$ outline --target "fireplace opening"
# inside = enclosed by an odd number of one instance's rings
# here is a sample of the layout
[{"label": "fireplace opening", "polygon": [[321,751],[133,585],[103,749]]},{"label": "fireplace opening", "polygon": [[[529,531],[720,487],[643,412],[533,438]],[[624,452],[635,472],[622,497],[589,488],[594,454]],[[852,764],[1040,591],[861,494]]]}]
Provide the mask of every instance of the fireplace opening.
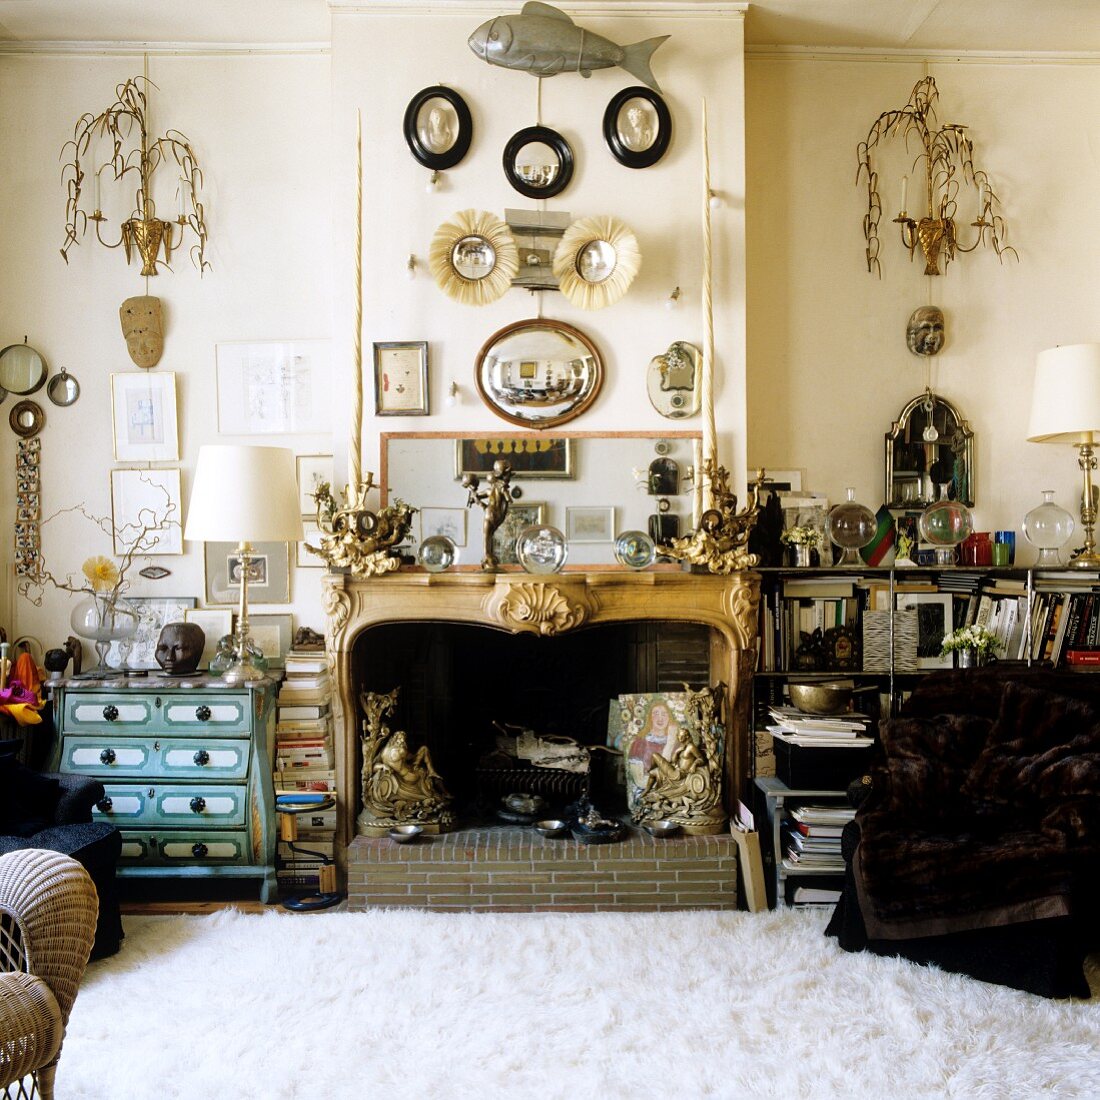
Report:
[{"label": "fireplace opening", "polygon": [[[585,793],[605,812],[619,814],[626,809],[620,759],[602,751],[593,752],[590,787],[584,774],[506,759],[498,745],[523,728],[542,736],[570,738],[586,746],[606,746],[610,703],[620,694],[682,691],[685,683],[697,689],[710,682],[711,629],[699,624],[661,621],[606,624],[549,637],[511,633],[470,624],[409,622],[378,625],[363,632],[355,642],[351,665],[357,704],[363,692],[382,693],[401,687],[396,712],[386,720],[392,730],[405,730],[410,746],[425,745],[454,800],[461,826],[493,823],[502,795],[513,792],[540,793],[556,811]],[[361,745],[354,765],[361,776]],[[364,713],[359,706],[356,726],[360,727]]]}]

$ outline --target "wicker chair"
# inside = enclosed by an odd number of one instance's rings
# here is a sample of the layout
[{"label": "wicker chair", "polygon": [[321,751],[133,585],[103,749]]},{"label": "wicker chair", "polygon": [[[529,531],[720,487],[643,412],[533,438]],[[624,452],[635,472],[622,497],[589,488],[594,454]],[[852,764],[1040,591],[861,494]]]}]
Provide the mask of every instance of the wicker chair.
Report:
[{"label": "wicker chair", "polygon": [[72,857],[40,849],[23,849],[0,856],[0,1095],[8,1100],[29,1100],[37,1096],[47,1100],[54,1096],[54,1078],[66,1026],[93,943],[98,909],[97,895],[88,872]]}]

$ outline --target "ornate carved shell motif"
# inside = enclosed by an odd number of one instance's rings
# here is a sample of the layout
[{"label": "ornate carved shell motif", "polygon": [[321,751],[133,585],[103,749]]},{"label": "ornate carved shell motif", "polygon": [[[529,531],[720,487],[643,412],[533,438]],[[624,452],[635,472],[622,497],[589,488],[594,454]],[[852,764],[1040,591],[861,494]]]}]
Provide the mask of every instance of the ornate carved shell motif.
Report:
[{"label": "ornate carved shell motif", "polygon": [[532,631],[544,636],[566,631],[582,624],[588,618],[588,609],[579,602],[571,601],[559,590],[548,585],[520,583],[512,586],[501,601],[498,613],[503,624],[514,631]]}]

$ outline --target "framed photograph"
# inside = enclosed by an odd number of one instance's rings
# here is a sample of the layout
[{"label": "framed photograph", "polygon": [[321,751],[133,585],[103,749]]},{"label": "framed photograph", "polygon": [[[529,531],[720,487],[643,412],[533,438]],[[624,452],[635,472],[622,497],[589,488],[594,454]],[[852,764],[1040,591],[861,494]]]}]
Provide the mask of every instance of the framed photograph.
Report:
[{"label": "framed photograph", "polygon": [[421,541],[435,535],[443,535],[451,539],[456,547],[465,547],[467,543],[467,510],[463,508],[425,507],[420,510]]},{"label": "framed photograph", "polygon": [[[287,612],[283,614],[249,614],[248,619],[250,635],[267,660],[269,669],[280,669],[285,667],[285,657],[291,646],[293,638],[293,616]],[[234,615],[234,629],[236,629],[236,615]]]},{"label": "framed photograph", "polygon": [[195,608],[197,600],[193,597],[127,597],[126,601],[134,607],[138,615],[138,627],[136,633],[128,638],[111,642],[107,655],[107,663],[111,668],[150,669],[160,669],[154,655],[162,628],[169,623],[185,621],[186,610]]},{"label": "framed photograph", "polygon": [[323,433],[332,430],[332,398],[330,342],[326,340],[302,340],[298,341],[263,341],[218,343],[216,347],[218,430],[220,434],[237,435],[284,433]]},{"label": "framed photograph", "polygon": [[114,553],[121,556],[146,531],[143,541],[150,548],[143,550],[142,556],[183,554],[181,492],[181,475],[179,469],[143,469],[125,468],[111,470],[111,498]]},{"label": "framed photograph", "polygon": [[470,146],[473,130],[471,114],[465,101],[459,93],[449,88],[438,85],[425,88],[415,95],[406,108],[403,124],[405,138],[412,154],[419,163],[432,170],[441,171],[455,166],[464,158]]},{"label": "framed photograph", "polygon": [[455,441],[455,480],[459,482],[466,473],[482,476],[490,473],[496,460],[504,459],[513,467],[513,481],[533,479],[574,479],[574,440],[570,438],[552,438],[532,435],[484,438],[462,438]]},{"label": "framed photograph", "polygon": [[546,503],[525,501],[512,503],[503,522],[493,534],[493,550],[500,564],[519,564],[515,546],[516,538],[528,526],[544,523],[546,519]]},{"label": "framed photograph", "polygon": [[176,376],[174,372],[141,371],[133,373],[111,373],[114,456],[117,461],[171,461],[179,459],[176,389]]},{"label": "framed photograph", "polygon": [[[252,561],[248,589],[250,604],[281,604],[289,602],[289,550],[286,542],[259,542],[253,545],[255,556]],[[235,542],[206,542],[204,546],[204,563],[206,602],[210,604],[235,604],[240,601],[241,561]]]},{"label": "framed photograph", "polygon": [[231,609],[203,609],[191,608],[184,611],[184,621],[195,623],[204,631],[205,644],[199,667],[206,670],[216,654],[218,643],[221,638],[231,633],[233,628],[233,613]]},{"label": "framed photograph", "polygon": [[295,544],[295,565],[299,568],[309,568],[322,569],[326,568],[326,561],[318,554],[312,552],[309,547],[319,548],[321,544],[321,533],[320,529],[315,521],[303,519],[303,527],[305,538]]},{"label": "framed photograph", "polygon": [[616,535],[615,522],[615,508],[610,505],[597,507],[566,507],[566,534],[569,541],[581,543],[601,543],[613,541]]},{"label": "framed photograph", "polygon": [[657,93],[643,86],[633,86],[625,89],[613,97],[606,108],[603,120],[603,135],[612,154],[619,163],[634,169],[646,168],[656,163],[667,151],[671,137],[671,114],[662,97]]},{"label": "framed photograph", "polygon": [[428,378],[428,346],[426,341],[416,342],[375,342],[373,346],[375,381],[375,414],[381,416],[429,415]]},{"label": "framed photograph", "polygon": [[899,593],[897,597],[897,610],[915,610],[917,618],[917,667],[921,669],[940,669],[953,667],[952,655],[941,656],[941,648],[944,636],[953,629],[953,608],[951,593]]},{"label": "framed photograph", "polygon": [[303,518],[316,516],[317,510],[316,502],[310,494],[316,492],[322,484],[327,484],[333,490],[334,471],[333,454],[296,456],[297,479],[300,501],[300,513]]}]

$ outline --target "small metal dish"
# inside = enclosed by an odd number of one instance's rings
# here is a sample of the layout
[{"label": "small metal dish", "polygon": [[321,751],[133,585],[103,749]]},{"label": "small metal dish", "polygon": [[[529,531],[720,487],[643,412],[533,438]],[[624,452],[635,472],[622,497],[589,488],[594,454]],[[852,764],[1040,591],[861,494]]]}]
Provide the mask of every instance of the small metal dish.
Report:
[{"label": "small metal dish", "polygon": [[389,830],[389,836],[395,843],[404,844],[415,842],[423,832],[423,829],[420,825],[410,824],[395,826]]},{"label": "small metal dish", "polygon": [[648,822],[644,825],[645,830],[656,838],[661,838],[671,836],[680,830],[680,825],[673,821],[665,819]]},{"label": "small metal dish", "polygon": [[539,821],[534,824],[534,828],[543,836],[549,838],[556,838],[565,835],[569,830],[569,824],[565,821],[558,819],[547,819]]}]

